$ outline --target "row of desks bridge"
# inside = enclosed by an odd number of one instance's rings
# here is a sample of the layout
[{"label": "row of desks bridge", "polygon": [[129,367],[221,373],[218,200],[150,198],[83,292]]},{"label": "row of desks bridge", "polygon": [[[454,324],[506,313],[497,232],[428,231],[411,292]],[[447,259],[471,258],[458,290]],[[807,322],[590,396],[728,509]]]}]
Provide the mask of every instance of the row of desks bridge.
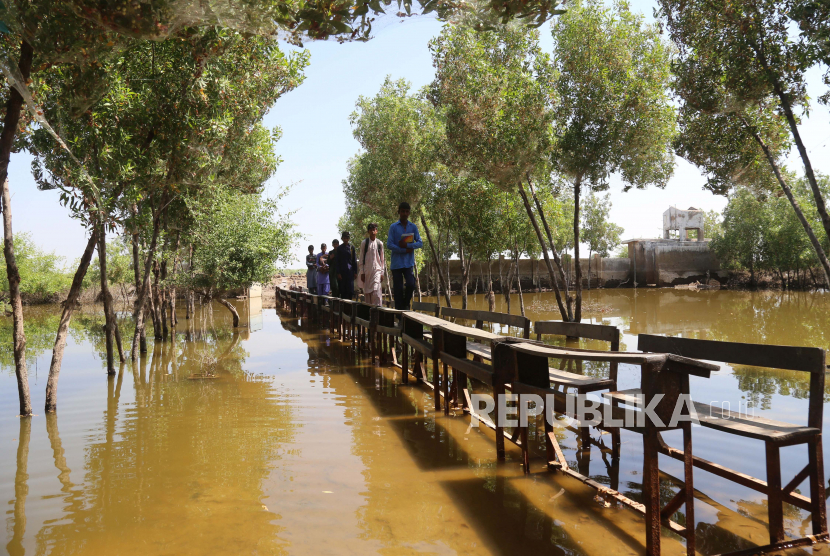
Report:
[{"label": "row of desks bridge", "polygon": [[[277,288],[277,304],[293,315],[329,328],[341,340],[370,353],[372,360],[401,367],[403,384],[414,380],[433,390],[435,411],[459,410],[495,431],[496,459],[505,459],[505,440],[521,447],[524,470],[528,473],[533,462],[528,441],[528,414],[544,416],[545,453],[543,463],[550,472],[565,474],[593,488],[610,502],[625,505],[645,516],[646,555],[659,556],[663,526],[685,539],[687,555],[696,555],[694,525],[694,468],[700,469],[768,496],[769,543],[730,554],[761,554],[828,541],[822,439],[825,372],[825,351],[819,348],[738,343],[639,334],[637,352],[620,352],[620,331],[613,326],[553,321],[534,322],[535,339],[530,339],[531,321],[518,315],[438,307],[428,303],[413,303],[413,311],[404,311],[290,289]],[[806,425],[796,425],[691,402],[689,376],[707,377],[719,368],[718,362],[808,372],[810,385]],[[576,395],[600,394],[608,407],[592,425],[610,435],[612,458],[619,458],[620,428],[643,435],[642,503],[619,493],[618,484],[602,485],[567,464],[553,430],[553,413],[575,418]],[[691,404],[700,426],[764,442],[767,476],[764,480],[693,455],[691,421],[684,419],[672,423],[679,406],[688,417]],[[681,489],[667,504],[660,499],[658,458],[660,454],[683,462],[684,476]],[[782,482],[780,448],[803,444],[807,449],[807,465],[786,484]],[[784,504],[790,504],[811,513],[812,534],[796,538],[785,535]],[[567,362],[608,362],[609,376],[597,378],[550,366],[551,359]],[[552,346],[541,342],[547,334],[608,342],[609,351]],[[640,367],[640,388],[617,390],[618,370],[621,363]],[[504,429],[507,405],[498,403],[499,396],[509,394],[517,401],[518,422],[510,434]],[[491,392],[496,401],[491,413],[474,406],[471,386]],[[668,430],[682,430],[683,449],[671,448],[661,437]],[[518,336],[502,335],[483,329],[485,323],[516,327]],[[584,450],[594,443],[587,423],[577,429]],[[683,507],[688,528],[670,519]],[[811,496],[802,495],[797,489],[807,479]],[[458,321],[475,323],[466,327]]]}]

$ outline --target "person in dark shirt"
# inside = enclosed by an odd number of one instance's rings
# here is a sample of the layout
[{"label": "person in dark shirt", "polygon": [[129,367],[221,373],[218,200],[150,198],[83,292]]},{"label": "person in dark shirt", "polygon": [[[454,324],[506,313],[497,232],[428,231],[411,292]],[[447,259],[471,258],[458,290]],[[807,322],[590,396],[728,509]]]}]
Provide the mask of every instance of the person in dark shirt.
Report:
[{"label": "person in dark shirt", "polygon": [[331,270],[329,275],[331,292],[332,297],[339,297],[339,288],[337,278],[337,250],[340,243],[336,238],[332,242],[332,248],[328,256],[328,265]]},{"label": "person in dark shirt", "polygon": [[340,298],[351,300],[354,296],[354,280],[357,269],[355,250],[350,243],[350,232],[344,231],[341,235],[342,244],[337,248],[337,278],[340,295]]}]

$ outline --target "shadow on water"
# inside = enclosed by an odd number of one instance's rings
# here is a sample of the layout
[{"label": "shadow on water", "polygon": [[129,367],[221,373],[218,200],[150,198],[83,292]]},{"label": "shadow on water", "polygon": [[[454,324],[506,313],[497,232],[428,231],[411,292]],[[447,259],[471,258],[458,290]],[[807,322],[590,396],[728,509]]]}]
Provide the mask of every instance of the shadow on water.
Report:
[{"label": "shadow on water", "polygon": [[[452,478],[436,481],[460,508],[467,520],[497,553],[509,554],[521,550],[542,550],[559,554],[593,554],[588,537],[594,534],[603,539],[604,553],[642,553],[644,549],[642,520],[627,510],[601,508],[592,498],[593,492],[571,481],[540,471],[527,478],[521,477],[517,453],[508,451],[507,463],[495,462],[493,445],[471,453],[464,428],[469,420],[432,414],[432,397],[422,387],[400,385],[399,369],[376,367],[362,354],[332,338],[325,329],[314,329],[309,323],[283,317],[282,326],[307,344],[310,371],[318,374],[345,373],[355,380],[382,418],[387,421],[413,460],[423,472]],[[730,509],[698,489],[695,496],[709,507],[699,514],[695,526],[699,549],[704,554],[746,549],[767,542],[766,504],[737,499]],[[628,445],[625,472],[632,477],[639,475],[642,459],[640,436],[628,432],[624,441]],[[600,461],[603,472],[590,476],[601,483],[615,485],[618,471],[606,454],[594,448],[595,461]],[[561,435],[570,437],[562,444],[576,454],[574,466],[587,476],[592,454],[581,449],[575,435]],[[680,483],[673,475],[663,472],[661,476],[661,497],[665,506],[679,489]],[[620,490],[635,500],[641,500],[642,487],[638,480],[628,480]],[[557,497],[557,492],[566,492],[574,509],[565,512],[549,506]],[[797,509],[789,508],[790,529],[804,526]],[[538,454],[544,453],[541,432],[537,426],[537,435],[530,435]],[[713,482],[702,471],[695,474],[697,485],[706,488]],[[603,371],[588,365],[573,371],[599,375]],[[678,551],[679,541],[673,545],[667,542],[663,553]],[[375,462],[363,455],[366,466],[383,465],[383,461]],[[685,516],[679,512],[673,518],[685,525]],[[482,433],[477,434],[490,441],[489,431]],[[577,532],[567,526],[577,522]],[[540,493],[552,492],[553,496],[546,498]],[[796,548],[792,554],[805,552]]]},{"label": "shadow on water", "polygon": [[[345,374],[357,383],[382,420],[386,421],[421,472],[444,491],[460,510],[466,521],[458,527],[474,527],[477,534],[496,554],[538,553],[551,554],[592,554],[598,552],[586,548],[592,545],[585,532],[592,531],[607,538],[611,535],[616,546],[606,547],[604,554],[644,552],[642,526],[633,525],[638,520],[629,514],[611,516],[593,500],[592,490],[574,484],[536,474],[527,478],[522,475],[519,451],[509,449],[507,462],[497,462],[491,436],[488,432],[467,430],[469,420],[431,412],[432,398],[420,385],[400,385],[399,369],[373,366],[368,357],[335,340],[324,331],[311,330],[292,319],[282,319],[283,327],[308,344],[309,369],[316,374]],[[579,507],[575,523],[580,531],[565,525],[574,517],[561,514],[551,507],[555,491],[539,506],[528,495],[528,490],[541,486],[540,492],[568,490],[574,505]],[[369,449],[360,452],[368,469],[386,464],[382,456]],[[384,503],[373,504],[368,506],[386,507]],[[352,426],[359,427],[361,421],[355,420]]]}]

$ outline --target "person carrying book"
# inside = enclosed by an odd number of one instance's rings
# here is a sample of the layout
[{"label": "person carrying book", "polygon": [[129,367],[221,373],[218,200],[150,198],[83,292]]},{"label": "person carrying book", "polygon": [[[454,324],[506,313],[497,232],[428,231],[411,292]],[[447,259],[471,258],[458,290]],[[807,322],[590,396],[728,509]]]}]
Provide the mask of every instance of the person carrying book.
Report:
[{"label": "person carrying book", "polygon": [[382,306],[382,283],[385,267],[385,254],[383,242],[377,238],[378,232],[378,226],[375,222],[367,225],[368,238],[361,242],[358,257],[360,269],[360,278],[359,283],[364,294],[366,303],[370,305]]},{"label": "person carrying book", "polygon": [[341,235],[342,244],[338,247],[336,256],[337,262],[337,279],[341,299],[353,300],[354,295],[354,280],[357,269],[356,256],[354,248],[350,243],[350,232],[344,231]]},{"label": "person carrying book", "polygon": [[398,208],[399,219],[390,226],[388,233],[387,246],[392,253],[391,264],[393,283],[393,292],[395,303],[395,308],[401,310],[409,310],[416,282],[414,274],[415,260],[414,249],[422,249],[423,245],[417,226],[409,221],[411,206],[406,202],[401,202]]}]

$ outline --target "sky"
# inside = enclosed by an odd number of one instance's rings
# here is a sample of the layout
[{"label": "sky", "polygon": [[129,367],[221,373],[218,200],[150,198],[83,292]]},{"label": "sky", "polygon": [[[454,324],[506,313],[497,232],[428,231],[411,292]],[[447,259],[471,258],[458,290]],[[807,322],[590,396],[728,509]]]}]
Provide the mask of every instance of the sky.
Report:
[{"label": "sky", "polygon": [[[413,17],[400,21],[391,17],[376,31],[373,39],[365,43],[338,44],[334,41],[306,43],[305,48],[312,53],[305,83],[279,100],[264,119],[268,127],[280,126],[283,134],[275,149],[283,161],[276,173],[266,185],[266,194],[273,196],[287,186],[291,190],[281,201],[281,212],[290,213],[303,237],[293,252],[295,259],[290,267],[299,268],[310,244],[318,246],[340,236],[336,224],[346,209],[341,182],[347,175],[346,162],[360,150],[353,137],[349,117],[359,96],[375,96],[387,75],[408,80],[416,90],[432,81],[434,75],[428,42],[440,33],[441,23],[431,17]],[[621,179],[612,178],[609,192],[612,204],[610,219],[624,228],[624,238],[661,236],[663,212],[670,206],[722,211],[727,199],[703,190],[704,179],[699,170],[678,157],[675,173],[665,189],[654,188],[623,192]],[[12,155],[9,172],[15,233],[29,232],[37,244],[64,257],[69,263],[81,256],[86,241],[84,228],[59,204],[57,192],[39,192],[31,175],[31,157],[25,152]],[[830,174],[830,130],[827,107],[816,103],[800,128],[815,170]],[[816,67],[809,75],[808,90],[815,99],[826,90]],[[631,10],[643,12],[650,21],[656,3],[651,0],[633,0]],[[543,47],[550,52],[552,42],[548,26],[541,29]],[[794,150],[787,161],[791,169],[800,170],[802,165]]]}]

